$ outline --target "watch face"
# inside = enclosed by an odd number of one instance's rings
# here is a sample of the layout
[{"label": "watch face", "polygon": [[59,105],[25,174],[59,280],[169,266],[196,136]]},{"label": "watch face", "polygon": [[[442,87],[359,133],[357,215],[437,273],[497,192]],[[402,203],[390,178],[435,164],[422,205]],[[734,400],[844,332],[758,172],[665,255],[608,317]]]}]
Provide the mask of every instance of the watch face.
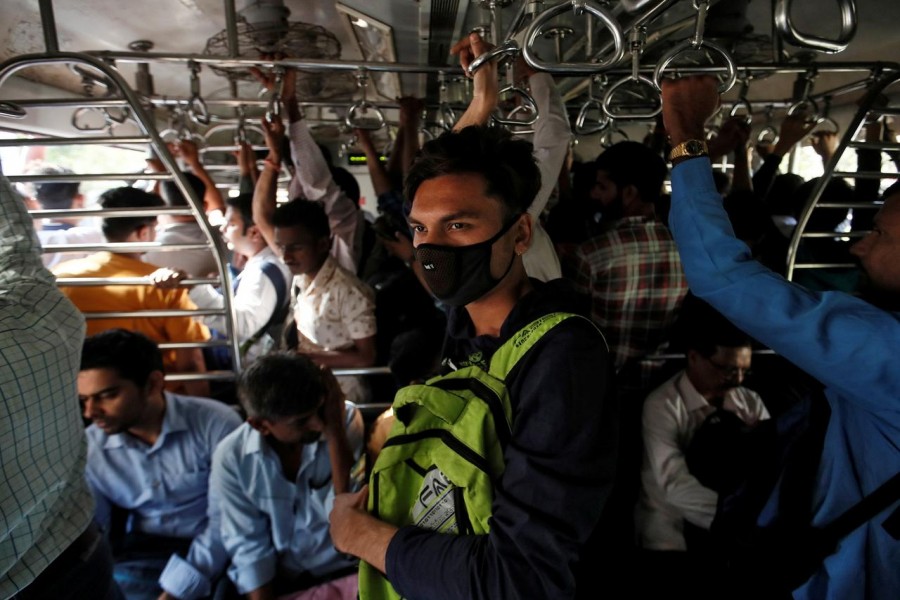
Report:
[{"label": "watch face", "polygon": [[705,152],[702,142],[697,140],[690,140],[685,143],[685,151],[692,155],[701,154]]}]

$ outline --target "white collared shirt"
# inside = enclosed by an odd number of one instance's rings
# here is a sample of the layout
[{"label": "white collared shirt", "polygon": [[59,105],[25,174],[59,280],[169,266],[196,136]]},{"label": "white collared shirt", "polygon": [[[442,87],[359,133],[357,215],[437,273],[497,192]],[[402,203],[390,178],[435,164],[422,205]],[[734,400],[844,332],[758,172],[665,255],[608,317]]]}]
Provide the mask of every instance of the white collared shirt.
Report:
[{"label": "white collared shirt", "polygon": [[[714,409],[696,389],[683,370],[651,393],[644,403],[642,421],[644,450],[641,474],[641,490],[636,511],[636,525],[640,544],[643,548],[653,550],[686,550],[683,529],[684,520],[708,530],[715,515],[718,498],[716,492],[703,486],[688,470],[684,455],[697,429]],[[749,426],[770,417],[760,396],[748,388],[736,387],[726,393],[722,407],[734,413]]]}]

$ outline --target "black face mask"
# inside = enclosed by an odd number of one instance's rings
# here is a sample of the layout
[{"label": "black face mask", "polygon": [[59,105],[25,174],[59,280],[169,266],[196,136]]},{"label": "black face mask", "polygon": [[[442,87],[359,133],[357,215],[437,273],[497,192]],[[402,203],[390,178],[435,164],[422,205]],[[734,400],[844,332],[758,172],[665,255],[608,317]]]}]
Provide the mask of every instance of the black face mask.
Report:
[{"label": "black face mask", "polygon": [[511,220],[495,235],[486,241],[466,246],[452,246],[433,244],[421,244],[415,248],[416,260],[422,265],[425,279],[433,295],[445,304],[452,306],[463,306],[480,298],[497,286],[508,275],[516,255],[512,256],[509,263],[501,278],[493,278],[490,268],[493,244],[509,231],[518,220],[518,216]]}]

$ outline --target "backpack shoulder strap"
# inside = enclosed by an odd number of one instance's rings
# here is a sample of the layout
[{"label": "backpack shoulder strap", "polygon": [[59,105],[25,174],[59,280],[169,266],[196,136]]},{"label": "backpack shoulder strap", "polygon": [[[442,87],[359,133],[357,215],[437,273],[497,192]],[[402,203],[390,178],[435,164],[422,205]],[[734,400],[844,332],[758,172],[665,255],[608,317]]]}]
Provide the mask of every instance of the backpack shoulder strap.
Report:
[{"label": "backpack shoulder strap", "polygon": [[545,334],[562,322],[570,318],[584,318],[572,313],[555,312],[539,317],[512,335],[492,356],[490,362],[489,373],[501,381],[505,379],[516,365]]},{"label": "backpack shoulder strap", "polygon": [[264,325],[240,346],[240,350],[241,354],[245,354],[250,348],[260,340],[268,329],[273,325],[284,319],[286,310],[288,303],[288,295],[287,286],[281,271],[277,265],[270,261],[265,261],[262,266],[261,269],[274,287],[276,292],[276,305],[270,317]]},{"label": "backpack shoulder strap", "polygon": [[287,285],[280,269],[276,264],[270,261],[265,261],[262,266],[262,270],[275,288],[276,292],[276,310],[273,314],[272,318],[286,305],[288,300]]}]

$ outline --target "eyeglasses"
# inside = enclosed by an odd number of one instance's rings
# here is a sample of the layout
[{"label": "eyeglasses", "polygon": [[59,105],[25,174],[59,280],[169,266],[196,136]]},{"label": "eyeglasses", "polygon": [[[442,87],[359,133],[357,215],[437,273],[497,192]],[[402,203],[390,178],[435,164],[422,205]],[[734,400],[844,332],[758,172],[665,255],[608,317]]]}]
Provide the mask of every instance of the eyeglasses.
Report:
[{"label": "eyeglasses", "polygon": [[741,374],[745,377],[750,375],[752,371],[749,367],[746,368],[720,364],[710,358],[705,359],[722,374],[731,379],[738,378]]}]

